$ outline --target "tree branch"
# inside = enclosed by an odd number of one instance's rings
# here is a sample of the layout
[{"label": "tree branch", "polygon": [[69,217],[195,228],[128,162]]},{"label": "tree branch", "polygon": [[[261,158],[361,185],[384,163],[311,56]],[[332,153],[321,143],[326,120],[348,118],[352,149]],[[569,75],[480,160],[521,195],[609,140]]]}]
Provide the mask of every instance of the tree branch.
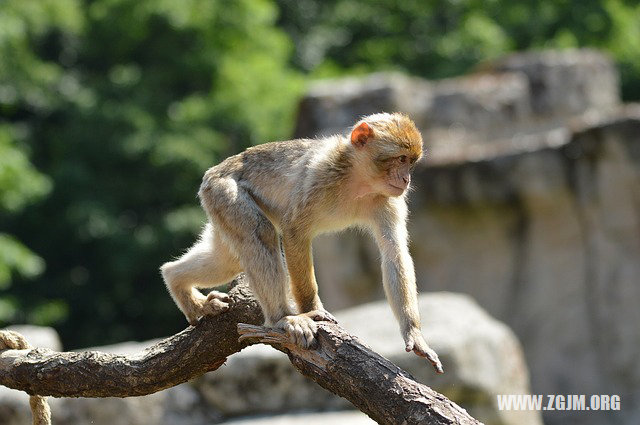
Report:
[{"label": "tree branch", "polygon": [[[434,425],[457,424],[481,424],[458,405],[425,385],[418,383],[407,373],[383,357],[369,349],[339,326],[334,324],[324,322],[318,324],[318,347],[313,350],[305,350],[290,342],[284,332],[266,327],[244,324],[238,324],[238,330],[242,339],[254,338],[286,353],[292,363],[300,372],[331,392],[349,400],[358,408],[380,424],[427,424]],[[431,367],[425,360],[425,367]]]},{"label": "tree branch", "polygon": [[[126,356],[96,352],[56,352],[42,348],[0,351],[0,384],[35,395],[62,397],[124,397],[145,395],[180,384],[220,367],[228,357],[249,345],[251,339],[260,340],[288,354],[291,361],[299,371],[330,391],[346,398],[380,424],[479,424],[466,411],[426,386],[416,382],[405,372],[363,345],[337,325],[320,322],[318,335],[319,347],[314,350],[304,350],[290,343],[285,334],[258,325],[263,322],[261,310],[245,283],[239,283],[230,292],[231,308],[222,315],[204,318],[200,323],[164,340],[136,355]],[[238,340],[238,330],[242,336],[242,341]]]}]

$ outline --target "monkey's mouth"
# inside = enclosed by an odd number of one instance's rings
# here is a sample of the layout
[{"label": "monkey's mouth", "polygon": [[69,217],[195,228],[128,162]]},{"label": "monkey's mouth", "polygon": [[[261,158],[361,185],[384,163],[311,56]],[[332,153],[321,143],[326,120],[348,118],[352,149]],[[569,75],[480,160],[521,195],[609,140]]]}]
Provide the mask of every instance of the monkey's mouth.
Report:
[{"label": "monkey's mouth", "polygon": [[407,186],[398,186],[391,183],[388,183],[388,185],[392,190],[392,192],[396,193],[397,191],[397,195],[399,195],[403,193],[407,188]]}]

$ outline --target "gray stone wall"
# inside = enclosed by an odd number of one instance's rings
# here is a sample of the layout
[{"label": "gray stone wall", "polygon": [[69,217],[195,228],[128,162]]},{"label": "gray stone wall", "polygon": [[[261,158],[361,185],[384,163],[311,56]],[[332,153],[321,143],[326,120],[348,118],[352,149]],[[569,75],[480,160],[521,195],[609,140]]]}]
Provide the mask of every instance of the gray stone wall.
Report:
[{"label": "gray stone wall", "polygon": [[566,139],[568,127],[586,119],[591,120],[613,116],[620,107],[619,76],[613,64],[606,56],[591,50],[569,50],[516,54],[485,66],[473,75],[433,82],[398,74],[380,73],[367,76],[321,81],[312,86],[300,105],[296,136],[303,137],[343,133],[361,116],[382,111],[401,111],[406,113],[416,122],[427,142],[428,163],[446,163],[508,153],[516,149],[529,150],[537,148],[541,144]]},{"label": "gray stone wall", "polygon": [[[512,327],[524,345],[534,394],[618,394],[623,397],[622,412],[546,412],[544,417],[547,424],[640,424],[640,215],[640,106],[620,105],[615,66],[604,55],[588,50],[518,54],[504,59],[471,76],[431,83],[397,75],[377,75],[318,84],[302,103],[298,130],[307,136],[342,130],[361,115],[383,111],[404,111],[417,121],[425,136],[427,158],[415,176],[411,204],[410,232],[420,291],[447,290],[471,294],[485,309]],[[320,238],[313,246],[321,296],[329,310],[382,297],[378,251],[367,236],[348,233]],[[422,319],[428,330],[429,313]]]}]

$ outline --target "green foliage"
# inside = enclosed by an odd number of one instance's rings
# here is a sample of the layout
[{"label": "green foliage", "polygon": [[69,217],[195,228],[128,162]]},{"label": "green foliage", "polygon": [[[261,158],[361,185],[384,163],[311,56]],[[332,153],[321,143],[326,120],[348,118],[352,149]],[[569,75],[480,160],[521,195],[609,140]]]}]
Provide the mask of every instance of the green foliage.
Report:
[{"label": "green foliage", "polygon": [[[12,128],[8,125],[0,125],[0,222],[5,221],[10,214],[14,214],[31,202],[47,193],[51,189],[49,180],[37,172],[29,162],[23,150],[17,144],[12,136]],[[6,233],[0,232],[0,321],[6,321],[13,318],[16,310],[15,300],[8,296],[3,296],[3,292],[10,288],[13,276],[17,273],[25,278],[34,278],[44,270],[44,263],[41,258],[34,254],[14,237]]]},{"label": "green foliage", "polygon": [[616,0],[608,0],[604,2],[607,13],[611,18],[612,23],[610,38],[600,45],[608,50],[613,56],[618,61],[621,73],[623,98],[630,100],[640,100],[640,49],[637,47],[640,46],[640,3],[633,1],[627,2]]},{"label": "green foliage", "polygon": [[0,209],[10,212],[16,212],[23,208],[27,203],[47,193],[50,189],[50,183],[48,179],[37,172],[29,161],[23,150],[19,148],[12,134],[12,127],[8,125],[0,125]]},{"label": "green foliage", "polygon": [[0,325],[24,321],[41,324],[55,324],[68,348],[164,335],[182,328],[185,322],[162,285],[157,267],[189,246],[205,219],[195,196],[204,170],[222,158],[253,144],[290,136],[296,103],[304,84],[303,72],[315,77],[395,69],[434,79],[462,74],[477,64],[512,51],[533,48],[590,46],[606,49],[618,62],[622,71],[624,97],[640,100],[640,5],[630,0],[524,0],[519,2],[466,0],[273,0],[4,0],[0,2],[0,282]]},{"label": "green foliage", "polygon": [[5,289],[9,287],[11,280],[11,272],[16,271],[26,277],[34,277],[38,275],[43,271],[44,265],[43,261],[32,253],[15,239],[9,235],[0,233],[0,289]]},{"label": "green foliage", "polygon": [[609,52],[620,65],[622,73],[623,94],[626,99],[640,99],[640,52],[638,48],[640,25],[640,6],[637,1],[623,0],[531,0],[515,1],[497,0],[404,0],[380,0],[373,2],[366,0],[277,0],[282,12],[279,23],[292,37],[296,46],[295,65],[317,77],[376,71],[383,69],[398,69],[429,78],[440,78],[463,74],[480,62],[492,59],[511,51],[542,48],[595,47]]},{"label": "green foliage", "polygon": [[[113,0],[28,2],[17,0],[0,4],[0,54],[11,59],[0,64],[0,118],[12,128],[22,128],[23,143],[37,167],[50,177],[54,185],[49,197],[2,222],[0,229],[8,229],[47,261],[47,271],[32,284],[25,280],[37,271],[35,256],[18,267],[16,239],[3,239],[14,244],[6,263],[18,271],[9,292],[7,275],[0,297],[13,307],[0,320],[25,321],[56,325],[68,347],[171,334],[185,324],[162,284],[158,267],[192,243],[204,220],[195,198],[203,172],[222,157],[253,144],[286,137],[291,133],[295,103],[302,90],[302,76],[287,65],[292,46],[285,34],[273,26],[278,13],[272,2],[260,0],[224,1]],[[0,171],[0,184],[22,175],[21,186],[4,184],[5,209],[18,202],[12,192],[47,188],[26,165],[25,157],[14,152]]]}]

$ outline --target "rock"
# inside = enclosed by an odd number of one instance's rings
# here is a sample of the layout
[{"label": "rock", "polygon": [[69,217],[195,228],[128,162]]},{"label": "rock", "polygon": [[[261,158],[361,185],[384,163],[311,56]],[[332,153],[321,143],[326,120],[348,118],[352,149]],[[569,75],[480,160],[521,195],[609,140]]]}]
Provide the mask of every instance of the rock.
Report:
[{"label": "rock", "polygon": [[619,105],[620,101],[618,74],[610,58],[598,51],[587,49],[573,50],[530,52],[514,54],[496,62],[492,67],[497,72],[518,72],[526,75],[531,95],[531,107],[536,115],[549,119],[564,118],[581,114],[593,109],[600,111],[611,109]]},{"label": "rock", "polygon": [[231,357],[223,367],[196,380],[194,384],[210,407],[228,417],[252,414],[269,414],[306,409],[314,410],[346,409],[352,407],[348,401],[333,395],[297,372],[290,363],[286,355],[264,345],[254,345]]},{"label": "rock", "polygon": [[421,111],[426,108],[431,96],[430,84],[423,80],[396,73],[378,73],[362,78],[353,77],[318,82],[313,85],[308,93],[301,102],[295,133],[299,137],[307,137],[317,135],[328,135],[344,132],[346,128],[352,126],[358,117],[382,111],[400,110],[414,117],[421,115]]},{"label": "rock", "polygon": [[30,425],[32,421],[29,405],[29,396],[25,393],[0,386],[0,424],[7,425]]},{"label": "rock", "polygon": [[[415,238],[424,242],[415,248],[421,287],[430,290],[447,288],[472,294],[491,312],[512,326],[523,342],[531,372],[534,392],[545,394],[618,394],[627,401],[625,412],[615,416],[639,415],[640,367],[632,360],[640,356],[638,344],[640,316],[636,303],[640,296],[638,281],[640,274],[640,203],[640,165],[637,145],[640,132],[640,114],[632,118],[623,118],[579,132],[565,146],[450,168],[426,170],[421,181],[425,188],[416,203],[424,202],[412,231]],[[476,191],[460,188],[457,199],[440,198],[426,187],[444,178],[449,182],[483,181]],[[588,413],[572,412],[579,423],[608,423]],[[549,413],[547,422],[552,423],[557,414]],[[558,419],[558,423],[566,423],[566,415]]]},{"label": "rock", "polygon": [[363,77],[353,77],[321,81],[314,83],[300,105],[295,137],[310,137],[344,132],[361,116],[384,111],[400,111],[409,115],[422,131],[427,149],[427,163],[446,163],[471,157],[490,157],[516,148],[529,150],[551,143],[566,142],[569,122],[585,117],[602,118],[613,116],[620,107],[617,70],[610,58],[596,51],[583,49],[515,54],[485,66],[475,74],[433,82],[393,73],[378,73]]},{"label": "rock", "polygon": [[372,425],[377,423],[361,412],[357,411],[340,411],[338,412],[320,412],[292,413],[279,415],[265,416],[257,416],[234,419],[224,422],[228,424],[239,425],[315,425],[338,424],[361,425]]},{"label": "rock", "polygon": [[[528,374],[521,349],[517,340],[509,329],[486,314],[467,296],[445,293],[421,295],[420,309],[427,324],[424,328],[426,336],[443,361],[446,371],[445,375],[437,375],[425,360],[404,351],[404,345],[395,320],[386,302],[378,302],[335,313],[339,323],[373,349],[408,371],[419,380],[463,405],[472,415],[486,424],[541,424],[539,412],[499,412],[496,405],[496,394],[528,394]],[[348,402],[327,392],[295,370],[285,355],[265,346],[253,346],[231,357],[226,365],[215,372],[205,375],[194,384],[208,404],[226,416],[306,410],[332,410],[352,407]]]},{"label": "rock", "polygon": [[161,423],[162,413],[162,399],[165,395],[157,393],[148,396],[128,398],[99,398],[94,399],[88,398],[63,399],[60,408],[56,409],[52,408],[52,423],[67,425],[89,423],[100,425],[139,425],[153,423]]},{"label": "rock", "polygon": [[[514,128],[526,125],[532,118],[531,101],[528,80],[523,73],[503,73],[478,74],[466,77],[443,80],[432,86],[432,97],[428,108],[423,110],[419,121],[428,141],[440,135],[451,141],[457,140],[486,142],[493,138],[503,137],[512,133]],[[505,126],[505,122],[509,122],[509,126]]]},{"label": "rock", "polygon": [[564,144],[533,151],[446,166],[426,167],[416,177],[417,189],[412,199],[413,216],[410,232],[414,241],[413,251],[420,288],[424,290],[455,290],[473,295],[489,312],[513,327],[524,347],[531,374],[534,394],[619,394],[625,401],[624,412],[611,414],[605,419],[587,412],[546,413],[546,423],[567,423],[569,417],[577,423],[616,423],[622,417],[634,417],[628,423],[636,423],[640,413],[640,367],[636,361],[639,357],[640,315],[637,302],[640,298],[640,202],[640,113],[631,111],[628,115],[578,131]]},{"label": "rock", "polygon": [[182,384],[175,387],[153,394],[141,397],[88,399],[82,398],[57,400],[57,404],[52,406],[52,422],[57,425],[93,424],[98,425],[144,425],[148,424],[169,425],[202,425],[219,422],[221,418],[215,411],[205,406],[198,392],[188,384]]},{"label": "rock", "polygon": [[354,333],[373,349],[412,374],[418,381],[430,386],[466,408],[471,415],[486,424],[541,424],[540,412],[518,412],[498,411],[496,394],[529,394],[529,376],[523,353],[517,338],[507,326],[491,317],[469,296],[445,292],[420,294],[418,299],[424,334],[429,343],[439,355],[445,369],[445,374],[436,376],[426,360],[404,351],[404,344],[394,317],[386,301],[372,303],[344,310],[336,314],[340,324]]}]

